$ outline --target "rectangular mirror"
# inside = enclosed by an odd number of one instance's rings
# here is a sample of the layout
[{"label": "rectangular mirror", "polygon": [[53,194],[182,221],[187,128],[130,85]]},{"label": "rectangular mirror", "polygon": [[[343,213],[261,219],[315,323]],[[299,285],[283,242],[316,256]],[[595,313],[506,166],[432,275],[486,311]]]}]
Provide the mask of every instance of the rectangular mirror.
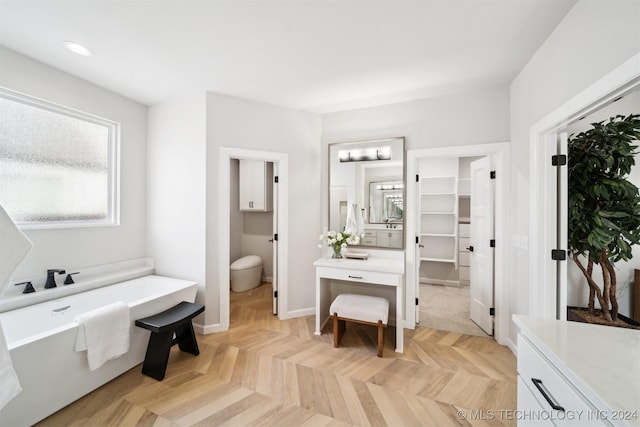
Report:
[{"label": "rectangular mirror", "polygon": [[384,139],[354,142],[336,143],[329,145],[329,229],[337,231],[349,231],[361,235],[361,244],[357,247],[372,247],[386,249],[404,249],[404,204],[406,187],[404,137]]}]

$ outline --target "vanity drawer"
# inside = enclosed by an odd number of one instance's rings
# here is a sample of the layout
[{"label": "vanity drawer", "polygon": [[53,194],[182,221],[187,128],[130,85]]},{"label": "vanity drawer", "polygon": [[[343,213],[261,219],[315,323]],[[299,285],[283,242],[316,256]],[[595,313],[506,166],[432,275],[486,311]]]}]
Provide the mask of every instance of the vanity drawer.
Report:
[{"label": "vanity drawer", "polygon": [[352,269],[330,268],[318,267],[319,273],[323,278],[356,282],[370,283],[393,286],[398,286],[399,278],[398,274]]},{"label": "vanity drawer", "polygon": [[377,241],[376,237],[372,237],[364,236],[360,243],[363,245],[370,245],[374,246],[377,245]]},{"label": "vanity drawer", "polygon": [[[524,414],[542,414],[545,410],[538,398],[542,399],[544,401],[537,391],[535,393],[531,390],[529,388],[524,379],[518,374],[517,381],[517,407],[520,412]],[[517,427],[543,427],[554,426],[553,422],[548,419],[543,420],[539,419],[535,419],[532,415],[531,417],[524,417],[518,420]]]},{"label": "vanity drawer", "polygon": [[[556,412],[540,390],[533,382],[539,380],[539,385],[553,402],[565,409],[566,414],[569,410],[573,414],[581,410],[585,414],[594,412],[595,408],[579,394],[575,389],[551,363],[547,358],[543,355],[525,338],[520,333],[518,336],[517,367],[519,375],[526,386],[541,404],[544,410]],[[584,418],[574,425],[590,425]],[[591,425],[602,425],[601,421]]]}]

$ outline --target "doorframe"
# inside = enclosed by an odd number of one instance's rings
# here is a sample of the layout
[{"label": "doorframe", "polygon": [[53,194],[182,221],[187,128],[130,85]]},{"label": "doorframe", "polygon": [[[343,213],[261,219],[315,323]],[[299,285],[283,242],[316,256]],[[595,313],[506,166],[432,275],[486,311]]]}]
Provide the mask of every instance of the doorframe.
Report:
[{"label": "doorframe", "polygon": [[230,163],[232,159],[264,160],[276,164],[279,178],[278,187],[277,209],[278,237],[277,252],[278,278],[278,319],[287,314],[288,278],[288,186],[288,154],[228,147],[219,147],[219,160],[218,183],[219,187],[218,200],[218,262],[220,330],[229,330],[230,302],[229,272],[230,258]]},{"label": "doorframe", "polygon": [[556,275],[556,261],[551,260],[550,254],[557,244],[557,213],[549,214],[550,205],[556,206],[552,199],[556,197],[556,192],[549,194],[548,188],[555,185],[556,176],[547,172],[552,169],[545,153],[545,141],[553,137],[560,130],[576,120],[597,110],[640,85],[640,52],[619,66],[531,126],[529,134],[530,199],[529,234],[530,238],[529,315],[539,317],[555,319],[558,308],[555,283],[551,286],[540,286],[541,283],[546,283]]},{"label": "doorframe", "polygon": [[[494,337],[499,344],[507,345],[509,334],[510,314],[509,305],[509,289],[507,285],[508,269],[509,241],[508,237],[510,220],[508,199],[510,190],[510,170],[508,166],[511,145],[507,142],[494,143],[425,149],[407,150],[407,195],[417,194],[417,184],[413,177],[419,173],[418,161],[425,158],[436,157],[470,157],[491,155],[494,161],[493,165],[497,171],[495,183],[495,238],[496,242],[495,253],[494,305],[495,311]],[[415,239],[418,234],[419,214],[419,201],[414,197],[407,197],[405,209],[407,213],[406,232],[405,236],[406,258],[406,284],[405,289],[406,301],[405,314],[406,312],[405,328],[415,329],[416,325],[415,318],[416,281],[415,272],[416,246]]]}]

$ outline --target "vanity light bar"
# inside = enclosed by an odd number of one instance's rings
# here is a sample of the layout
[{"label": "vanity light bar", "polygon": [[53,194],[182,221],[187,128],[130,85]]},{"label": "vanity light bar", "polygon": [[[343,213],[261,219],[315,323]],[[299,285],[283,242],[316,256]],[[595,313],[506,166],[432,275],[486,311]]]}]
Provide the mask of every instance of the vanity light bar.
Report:
[{"label": "vanity light bar", "polygon": [[376,148],[368,148],[349,151],[350,150],[342,150],[338,152],[339,161],[341,162],[367,161],[384,160],[391,160],[391,148],[389,145],[384,147]]},{"label": "vanity light bar", "polygon": [[404,185],[402,184],[380,184],[382,185],[377,185],[377,190],[400,190],[404,188]]}]

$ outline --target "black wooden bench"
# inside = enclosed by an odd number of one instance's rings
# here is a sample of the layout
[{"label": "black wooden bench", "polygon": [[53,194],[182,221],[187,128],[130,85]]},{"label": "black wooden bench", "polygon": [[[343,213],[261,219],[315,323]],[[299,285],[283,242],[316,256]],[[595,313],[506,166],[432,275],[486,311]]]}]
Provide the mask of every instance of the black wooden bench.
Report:
[{"label": "black wooden bench", "polygon": [[172,345],[178,344],[180,350],[197,356],[199,351],[191,319],[204,311],[203,305],[183,301],[175,306],[161,313],[145,318],[136,320],[134,325],[151,331],[142,371],[142,373],[160,381],[164,378]]}]

